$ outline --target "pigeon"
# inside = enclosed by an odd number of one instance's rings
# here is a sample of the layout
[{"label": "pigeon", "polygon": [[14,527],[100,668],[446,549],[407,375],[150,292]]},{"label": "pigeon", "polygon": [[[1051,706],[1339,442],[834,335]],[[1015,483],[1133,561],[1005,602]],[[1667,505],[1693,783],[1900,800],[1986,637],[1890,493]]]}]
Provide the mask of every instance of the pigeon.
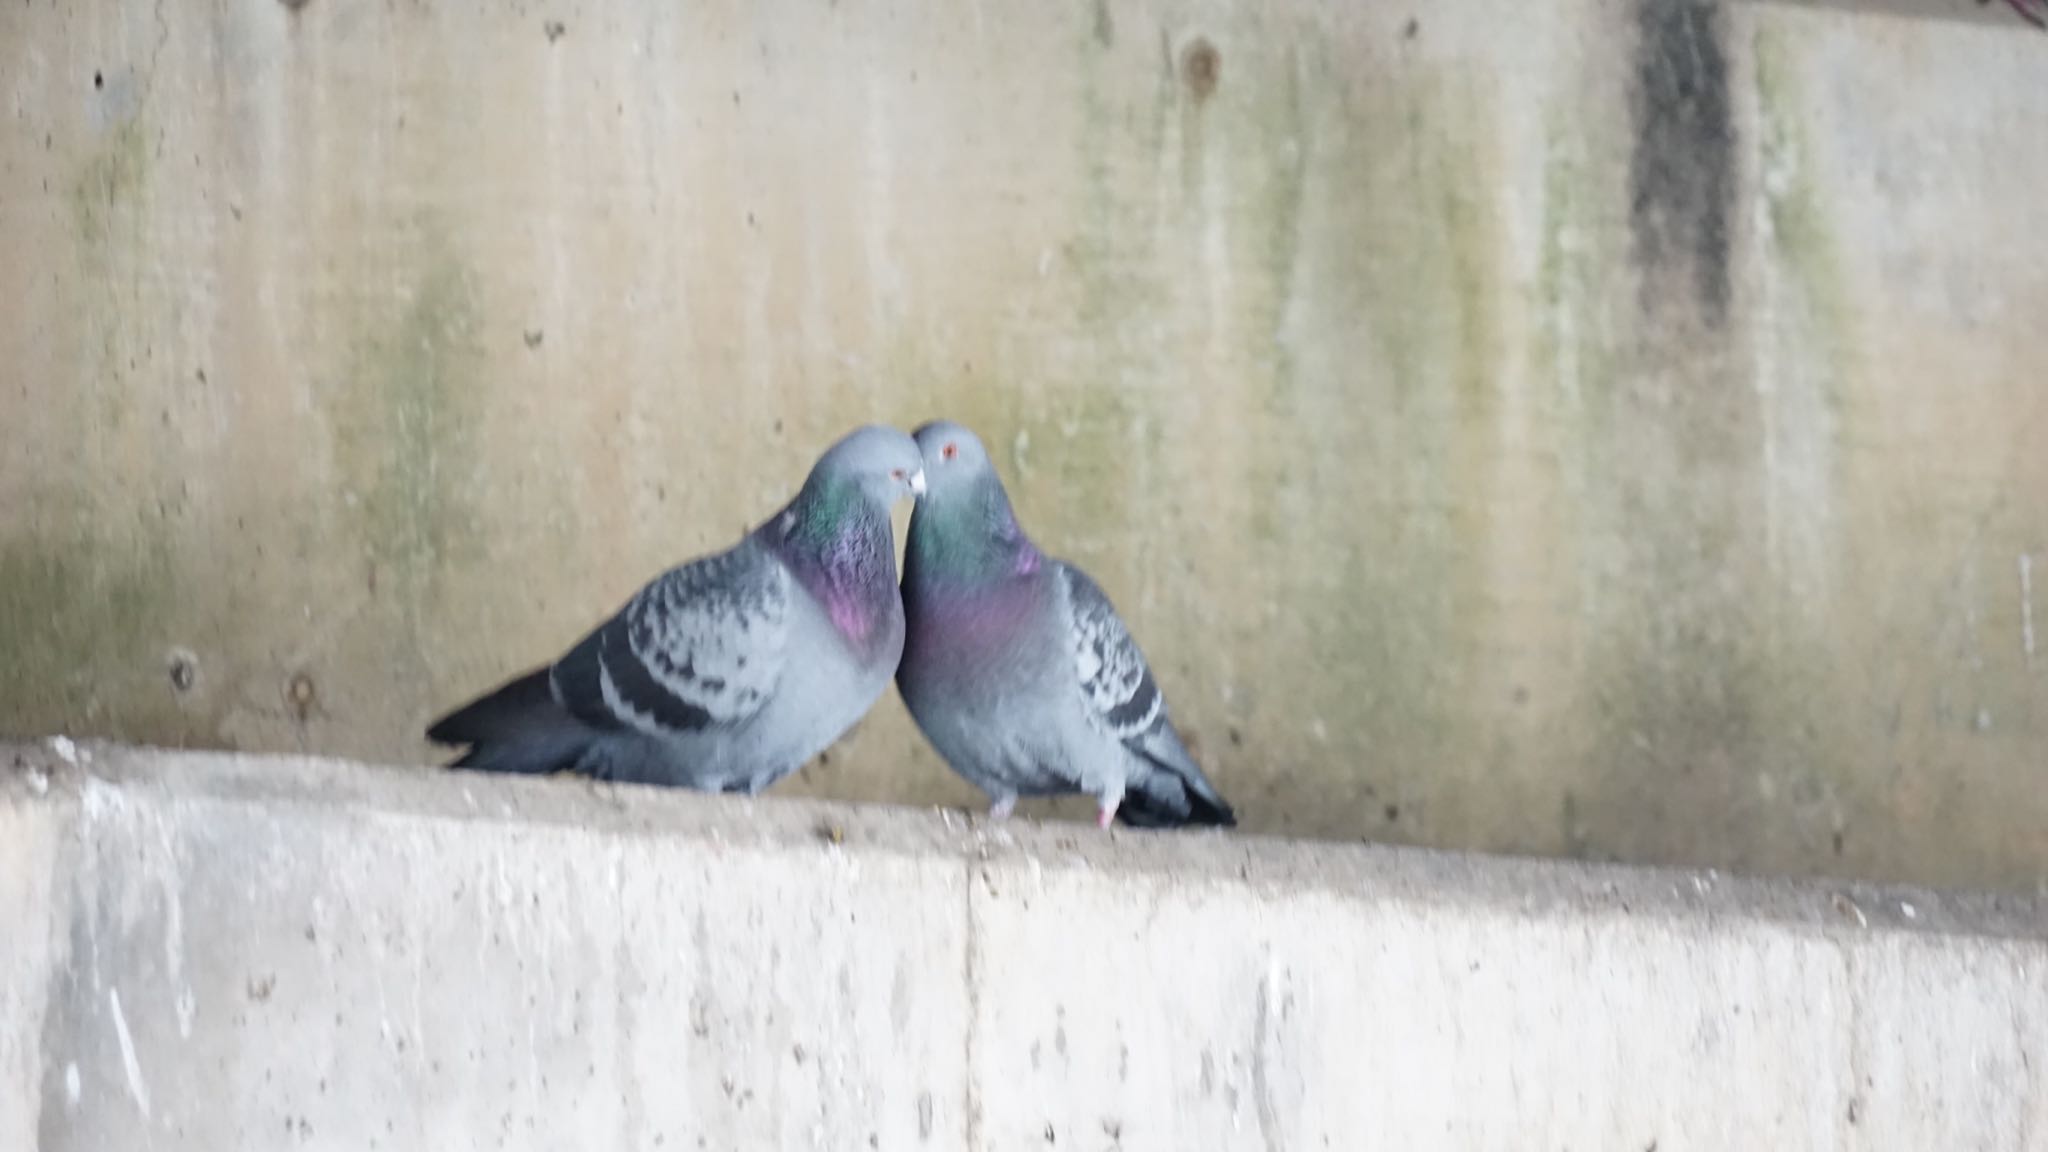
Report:
[{"label": "pigeon", "polygon": [[991,818],[1006,820],[1020,795],[1092,794],[1098,803],[1098,826],[1106,830],[1114,818],[1134,827],[1235,826],[1235,814],[1197,765],[1174,728],[1146,660],[1105,593],[1079,566],[1042,554],[1019,527],[1003,485],[979,439],[959,424],[934,420],[913,433],[922,452],[928,489],[912,511],[902,582],[908,634],[896,684],[917,726],[950,766],[992,799]]},{"label": "pigeon", "polygon": [[845,435],[818,460],[795,499],[727,551],[690,560],[659,575],[553,664],[524,674],[431,724],[429,740],[469,748],[451,767],[522,774],[572,773],[606,780],[755,794],[791,773],[850,729],[886,690],[900,657],[905,633],[890,512],[898,499],[923,493],[925,482],[917,445],[899,429],[868,425]]}]

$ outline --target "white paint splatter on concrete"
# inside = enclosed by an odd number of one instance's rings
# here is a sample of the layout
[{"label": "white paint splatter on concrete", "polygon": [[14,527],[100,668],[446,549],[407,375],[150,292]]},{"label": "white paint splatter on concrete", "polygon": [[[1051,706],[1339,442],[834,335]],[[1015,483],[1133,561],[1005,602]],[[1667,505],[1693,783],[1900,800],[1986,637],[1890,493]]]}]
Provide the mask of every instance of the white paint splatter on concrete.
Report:
[{"label": "white paint splatter on concrete", "polygon": [[82,1083],[79,1068],[75,1062],[69,1062],[66,1067],[64,1077],[67,1105],[76,1108],[82,1097]]},{"label": "white paint splatter on concrete", "polygon": [[164,930],[163,941],[165,965],[172,986],[181,989],[175,1003],[180,1036],[189,1039],[196,1005],[191,988],[184,982],[183,957],[185,949],[185,931],[180,880],[183,870],[179,865],[177,848],[170,821],[157,821],[156,838],[160,857],[156,871],[161,879],[161,895],[164,912]]},{"label": "white paint splatter on concrete", "polygon": [[128,1089],[132,1098],[145,1118],[151,1117],[151,1107],[148,1089],[143,1077],[129,1028],[122,1009],[118,989],[110,988],[108,993],[110,1006],[118,1040]]}]

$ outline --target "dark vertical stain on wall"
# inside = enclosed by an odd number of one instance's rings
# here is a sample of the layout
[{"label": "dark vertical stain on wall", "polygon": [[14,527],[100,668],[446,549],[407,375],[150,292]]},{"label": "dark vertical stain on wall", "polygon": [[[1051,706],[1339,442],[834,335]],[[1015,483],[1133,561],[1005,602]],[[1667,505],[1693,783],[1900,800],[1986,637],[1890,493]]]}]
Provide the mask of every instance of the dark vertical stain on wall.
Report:
[{"label": "dark vertical stain on wall", "polygon": [[1735,171],[1724,19],[1719,5],[1698,0],[1639,0],[1637,7],[1638,43],[1631,97],[1634,140],[1630,168],[1631,226],[1636,258],[1645,274],[1646,307],[1654,308],[1660,295],[1672,291],[1689,268],[1699,316],[1710,327],[1719,328],[1727,317],[1730,295],[1729,228]]}]

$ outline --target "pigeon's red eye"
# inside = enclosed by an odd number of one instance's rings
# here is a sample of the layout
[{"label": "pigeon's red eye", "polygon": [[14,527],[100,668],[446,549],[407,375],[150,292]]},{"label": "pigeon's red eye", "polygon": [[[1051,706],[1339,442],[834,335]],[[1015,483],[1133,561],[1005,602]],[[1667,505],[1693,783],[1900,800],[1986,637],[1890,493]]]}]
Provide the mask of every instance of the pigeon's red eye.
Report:
[{"label": "pigeon's red eye", "polygon": [[942,447],[942,458],[949,461],[955,459],[958,454],[958,448],[956,444],[949,442]]},{"label": "pigeon's red eye", "polygon": [[891,473],[891,477],[899,481],[905,479],[905,472],[901,469],[894,469]]}]

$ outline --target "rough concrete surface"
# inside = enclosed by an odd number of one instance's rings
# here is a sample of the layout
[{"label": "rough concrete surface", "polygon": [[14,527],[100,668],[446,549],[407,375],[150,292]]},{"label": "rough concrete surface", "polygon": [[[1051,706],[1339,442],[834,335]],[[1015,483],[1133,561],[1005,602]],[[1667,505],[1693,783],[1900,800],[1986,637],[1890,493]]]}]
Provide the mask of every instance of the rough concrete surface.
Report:
[{"label": "rough concrete surface", "polygon": [[1845,886],[1202,834],[1117,834],[1018,820],[998,829],[956,814],[372,768],[328,760],[247,758],[92,746],[0,750],[0,918],[14,939],[0,963],[0,1146],[39,1152],[269,1148],[1422,1149],[2048,1149],[2048,903],[2039,898]]},{"label": "rough concrete surface", "polygon": [[[0,731],[419,761],[426,719],[562,649],[661,567],[732,540],[791,490],[818,447],[855,422],[955,415],[984,433],[1040,541],[1092,568],[1145,642],[1184,727],[1251,830],[1524,852],[2029,887],[2048,874],[2048,575],[2047,328],[2043,37],[1989,5],[1959,21],[1835,6],[1625,0],[885,2],[398,4],[26,0],[0,14]],[[864,727],[789,786],[796,794],[951,803],[969,796],[925,751],[892,693]]]}]

